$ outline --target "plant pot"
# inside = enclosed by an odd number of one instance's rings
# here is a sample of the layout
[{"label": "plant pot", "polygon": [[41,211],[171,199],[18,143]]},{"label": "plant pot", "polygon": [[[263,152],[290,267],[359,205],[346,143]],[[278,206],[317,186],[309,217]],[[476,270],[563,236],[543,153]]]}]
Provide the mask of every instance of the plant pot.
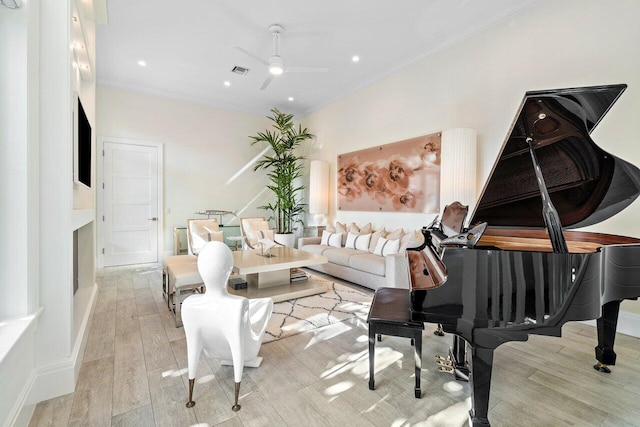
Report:
[{"label": "plant pot", "polygon": [[285,246],[293,248],[295,245],[295,236],[297,236],[293,233],[281,234],[276,233],[275,235],[274,233],[274,239],[276,242],[281,244]]}]

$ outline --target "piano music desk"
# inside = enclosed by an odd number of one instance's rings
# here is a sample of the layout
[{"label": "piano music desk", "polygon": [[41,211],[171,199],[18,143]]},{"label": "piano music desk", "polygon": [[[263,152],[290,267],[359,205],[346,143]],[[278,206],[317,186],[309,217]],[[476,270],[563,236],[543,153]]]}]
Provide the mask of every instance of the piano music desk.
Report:
[{"label": "piano music desk", "polygon": [[380,334],[410,338],[413,340],[414,346],[415,370],[415,398],[421,398],[420,380],[422,356],[422,332],[424,328],[423,322],[411,320],[410,303],[410,293],[407,289],[382,287],[377,289],[374,295],[367,320],[369,332],[369,369],[370,373],[369,384],[369,389],[373,391],[375,387],[374,372],[375,346],[376,336]]}]

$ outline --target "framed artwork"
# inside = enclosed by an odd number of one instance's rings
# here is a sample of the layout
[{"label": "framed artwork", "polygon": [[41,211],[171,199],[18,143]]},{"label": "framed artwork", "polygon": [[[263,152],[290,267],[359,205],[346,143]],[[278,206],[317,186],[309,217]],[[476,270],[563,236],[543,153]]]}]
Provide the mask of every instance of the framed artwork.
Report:
[{"label": "framed artwork", "polygon": [[338,175],[337,179],[338,209],[345,211],[370,211],[393,212],[438,213],[440,189],[441,132],[338,155]]}]

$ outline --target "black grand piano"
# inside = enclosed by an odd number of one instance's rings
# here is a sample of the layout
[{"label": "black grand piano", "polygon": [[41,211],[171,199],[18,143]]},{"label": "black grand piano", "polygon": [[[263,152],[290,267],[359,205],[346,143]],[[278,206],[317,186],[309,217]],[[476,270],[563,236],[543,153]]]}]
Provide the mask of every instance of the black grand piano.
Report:
[{"label": "black grand piano", "polygon": [[625,89],[626,85],[604,86],[532,92],[526,93],[508,137],[503,146],[470,220],[472,229],[440,241],[438,250],[427,242],[419,251],[410,252],[411,278],[411,315],[414,320],[441,324],[445,332],[456,335],[448,364],[463,376],[468,375],[472,396],[471,422],[473,426],[489,426],[488,409],[494,349],[510,341],[526,341],[529,334],[560,336],[562,326],[565,322],[597,319],[596,369],[607,373],[617,356],[613,349],[620,301],[640,297],[640,238],[566,230],[596,224],[620,212],[636,199],[640,191],[640,169],[602,150],[590,138],[591,132]]}]

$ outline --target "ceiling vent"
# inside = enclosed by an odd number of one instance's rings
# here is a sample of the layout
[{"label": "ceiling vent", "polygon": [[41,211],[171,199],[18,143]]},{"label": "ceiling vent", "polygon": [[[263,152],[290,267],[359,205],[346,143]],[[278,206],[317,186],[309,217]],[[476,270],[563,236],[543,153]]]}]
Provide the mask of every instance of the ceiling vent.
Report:
[{"label": "ceiling vent", "polygon": [[248,73],[249,69],[239,66],[234,66],[232,70],[232,72],[237,74],[244,75]]}]

